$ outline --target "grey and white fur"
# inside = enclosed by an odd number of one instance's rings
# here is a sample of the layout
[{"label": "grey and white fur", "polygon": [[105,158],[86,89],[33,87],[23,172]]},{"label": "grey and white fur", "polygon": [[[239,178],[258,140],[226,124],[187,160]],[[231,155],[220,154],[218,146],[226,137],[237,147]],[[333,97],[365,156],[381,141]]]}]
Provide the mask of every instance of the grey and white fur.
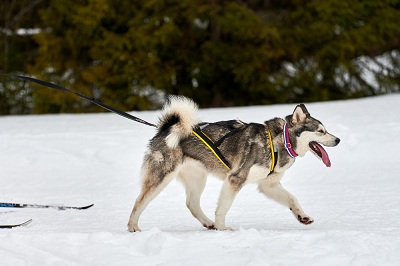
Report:
[{"label": "grey and white fur", "polygon": [[[169,183],[175,177],[182,182],[186,191],[186,205],[196,219],[207,229],[231,230],[225,223],[225,217],[237,194],[243,186],[249,183],[257,183],[259,191],[269,198],[289,208],[300,223],[309,224],[315,221],[305,213],[296,198],[281,185],[280,181],[285,171],[295,162],[295,158],[290,157],[284,146],[283,135],[283,126],[287,123],[292,147],[300,157],[310,151],[330,167],[329,157],[320,144],[330,147],[338,145],[339,139],[328,132],[321,122],[311,116],[303,104],[297,105],[292,114],[283,118],[274,118],[266,121],[262,124],[254,123],[247,123],[237,120],[222,121],[213,123],[202,123],[197,114],[198,107],[192,100],[179,96],[172,96],[164,107],[163,112],[159,120],[157,133],[150,141],[144,160],[141,173],[143,179],[141,192],[136,201],[128,223],[128,230],[132,232],[140,231],[138,224],[139,217],[147,206]],[[205,187],[207,174],[212,174],[224,181],[222,186],[215,214],[215,222],[207,217],[203,212],[200,206],[200,197]],[[201,126],[203,132],[216,141],[229,133],[218,148],[224,156],[231,164],[231,168],[227,169],[214,155],[210,149],[192,133],[193,126]],[[267,128],[271,131],[273,145],[279,154],[274,170],[270,172],[272,160]]]}]

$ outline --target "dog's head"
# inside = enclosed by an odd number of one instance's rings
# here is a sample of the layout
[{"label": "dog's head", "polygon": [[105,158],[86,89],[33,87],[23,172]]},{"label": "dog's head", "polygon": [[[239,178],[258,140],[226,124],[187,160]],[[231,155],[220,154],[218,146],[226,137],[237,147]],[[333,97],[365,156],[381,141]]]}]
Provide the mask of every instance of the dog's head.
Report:
[{"label": "dog's head", "polygon": [[295,150],[299,156],[304,156],[307,151],[311,151],[317,158],[321,159],[326,166],[329,167],[331,166],[330,160],[328,155],[324,148],[320,145],[331,147],[336,146],[340,143],[340,139],[333,135],[329,133],[321,122],[310,115],[304,104],[299,104],[301,105],[297,105],[292,115],[287,116],[286,120],[289,126],[289,131],[291,132],[291,136],[296,138],[295,143]]}]

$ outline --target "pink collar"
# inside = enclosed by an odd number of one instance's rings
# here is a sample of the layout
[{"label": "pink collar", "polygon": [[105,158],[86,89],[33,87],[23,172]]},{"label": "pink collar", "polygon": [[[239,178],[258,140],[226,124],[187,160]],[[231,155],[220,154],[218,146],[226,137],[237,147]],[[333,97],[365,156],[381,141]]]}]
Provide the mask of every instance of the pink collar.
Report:
[{"label": "pink collar", "polygon": [[288,128],[287,123],[284,124],[283,133],[283,138],[285,147],[287,151],[290,156],[290,157],[294,158],[298,156],[298,155],[294,150],[291,145],[290,140]]}]

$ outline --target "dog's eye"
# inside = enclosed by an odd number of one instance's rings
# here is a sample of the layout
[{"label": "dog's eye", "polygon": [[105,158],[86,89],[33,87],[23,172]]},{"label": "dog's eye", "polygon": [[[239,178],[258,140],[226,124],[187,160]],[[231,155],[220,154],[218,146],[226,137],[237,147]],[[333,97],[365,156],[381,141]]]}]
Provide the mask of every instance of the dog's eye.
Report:
[{"label": "dog's eye", "polygon": [[320,133],[325,134],[324,130],[321,129],[317,131]]}]

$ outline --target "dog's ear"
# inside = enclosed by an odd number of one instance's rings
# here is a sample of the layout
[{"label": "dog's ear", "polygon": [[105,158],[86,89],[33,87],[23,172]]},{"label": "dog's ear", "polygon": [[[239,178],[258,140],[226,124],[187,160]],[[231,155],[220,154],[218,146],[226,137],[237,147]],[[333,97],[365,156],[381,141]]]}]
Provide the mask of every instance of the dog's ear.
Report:
[{"label": "dog's ear", "polygon": [[292,122],[294,125],[300,123],[305,122],[305,121],[310,115],[304,104],[299,104],[301,105],[297,105],[293,113],[292,118]]}]

